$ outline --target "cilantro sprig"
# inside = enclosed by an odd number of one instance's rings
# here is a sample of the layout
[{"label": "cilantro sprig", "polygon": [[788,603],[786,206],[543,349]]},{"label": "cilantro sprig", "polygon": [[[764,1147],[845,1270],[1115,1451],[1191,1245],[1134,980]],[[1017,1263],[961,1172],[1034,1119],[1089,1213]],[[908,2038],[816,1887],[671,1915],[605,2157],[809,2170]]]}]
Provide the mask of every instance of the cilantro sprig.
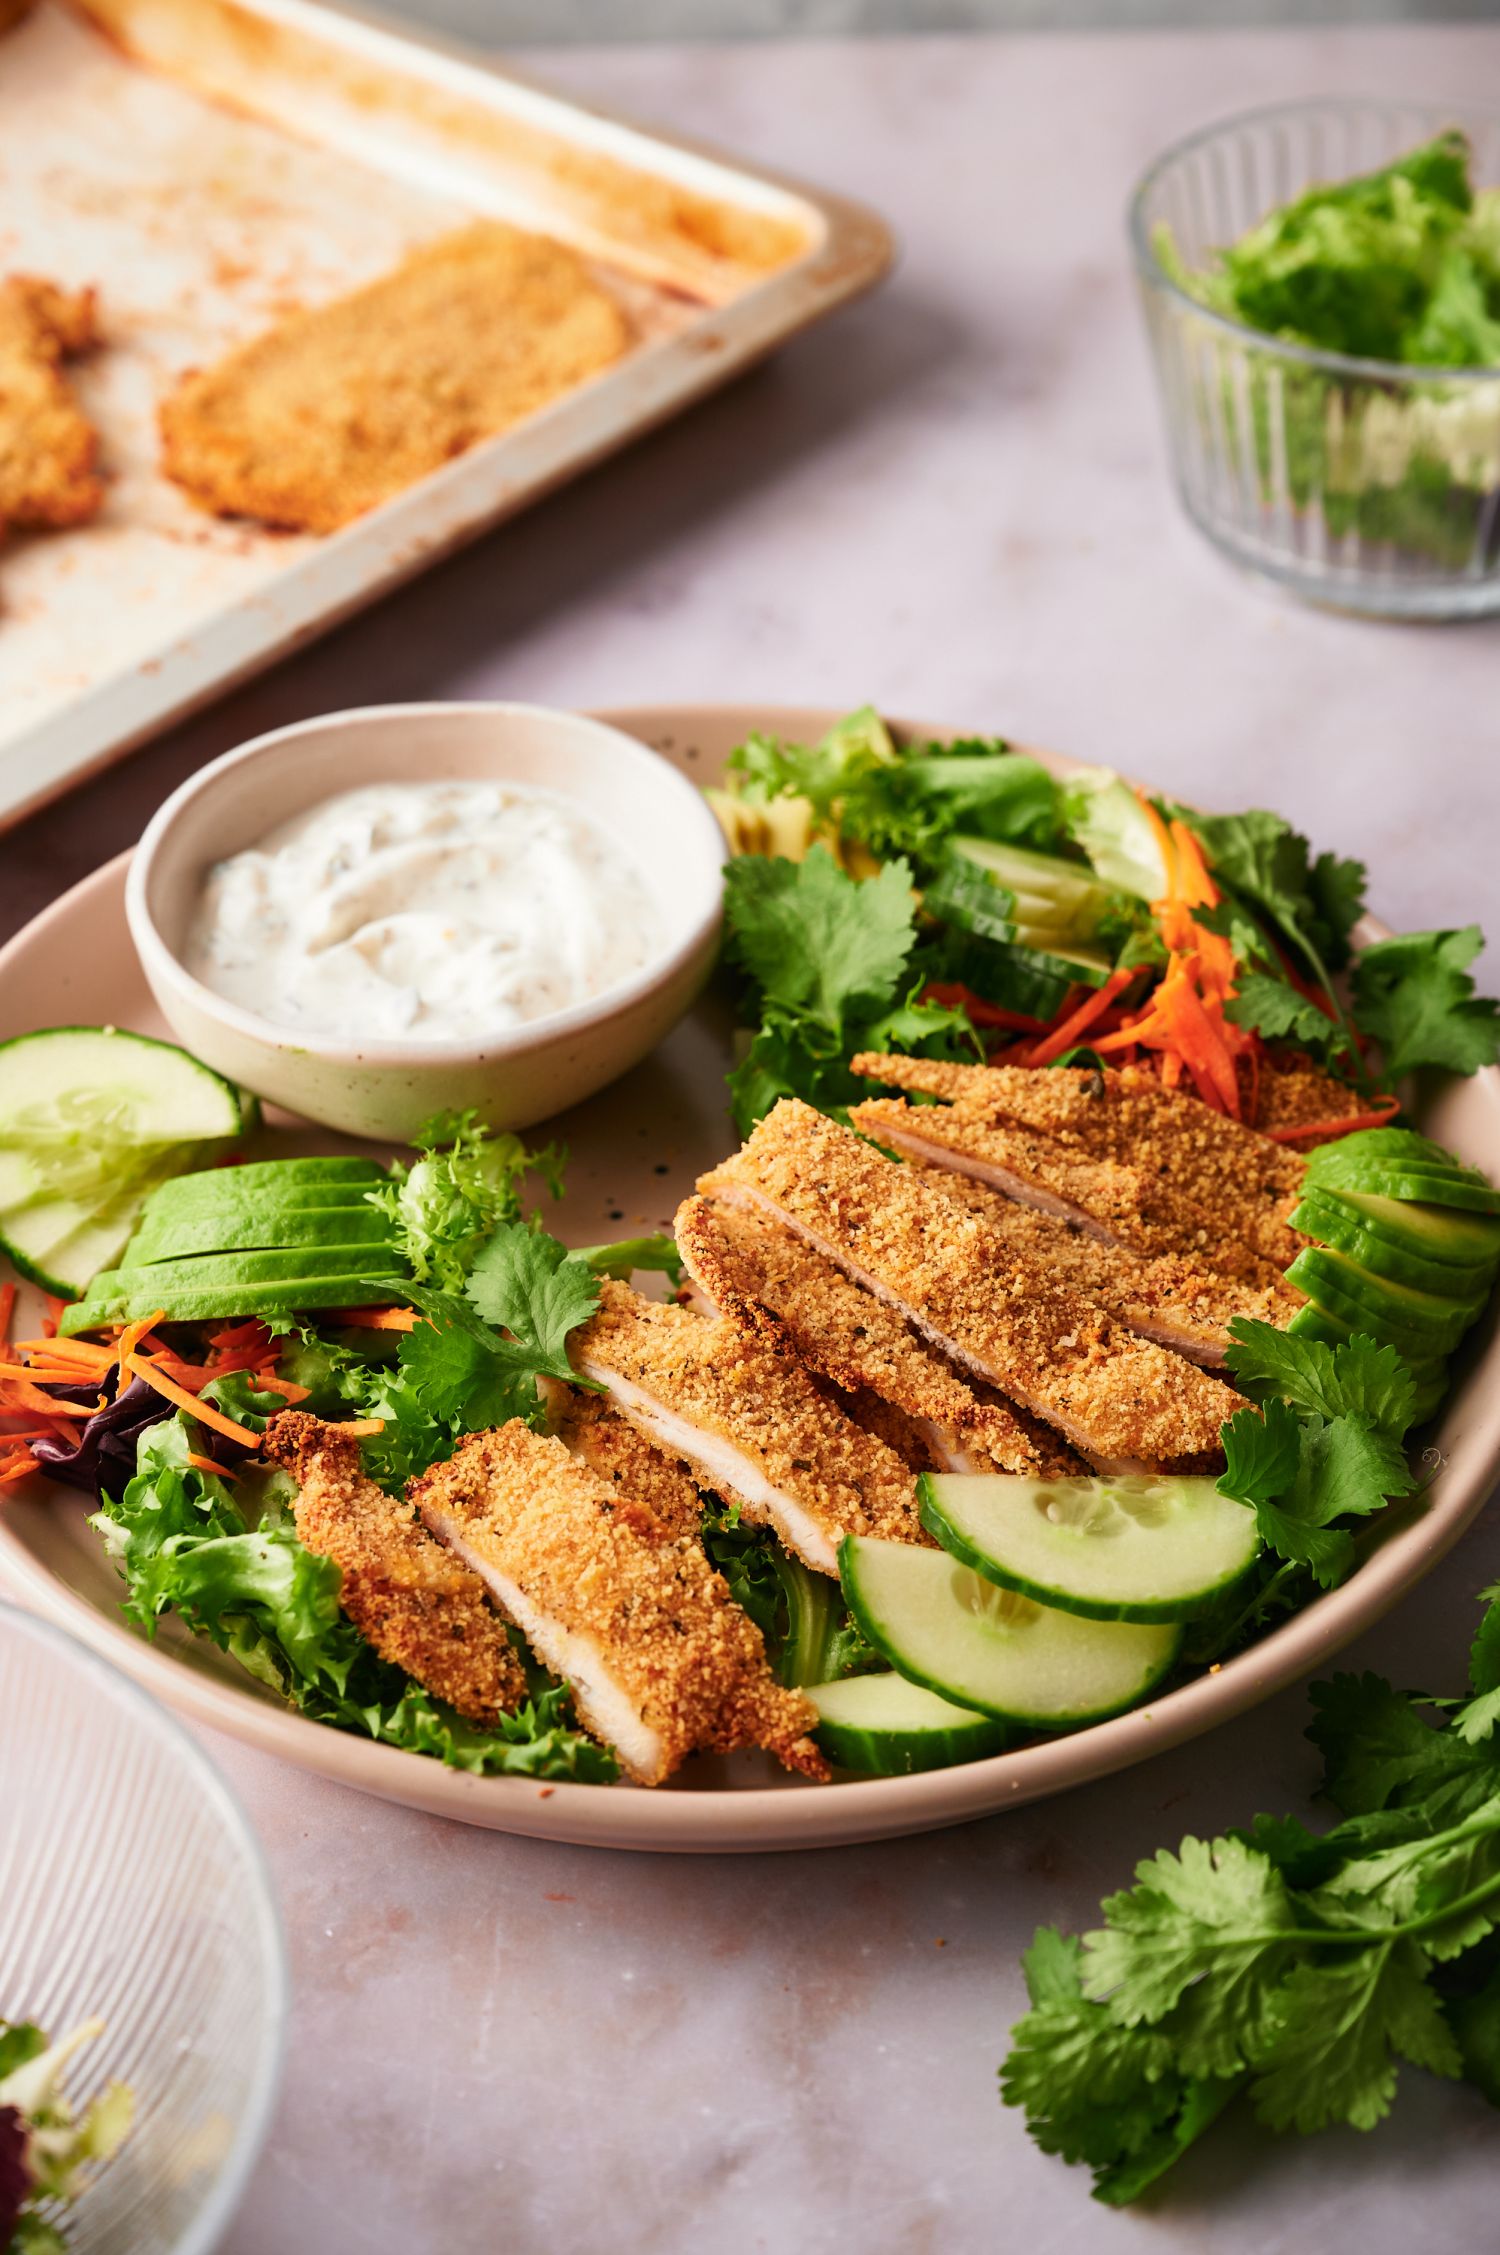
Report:
[{"label": "cilantro sprig", "polygon": [[1261,1536],[1271,1551],[1327,1588],[1346,1576],[1354,1560],[1354,1538],[1343,1521],[1366,1516],[1413,1489],[1415,1482],[1400,1445],[1414,1413],[1414,1384],[1397,1351],[1360,1335],[1337,1347],[1287,1333],[1263,1322],[1238,1317],[1231,1322],[1227,1365],[1237,1384],[1260,1406],[1239,1410],[1221,1430],[1227,1467],[1218,1484],[1220,1492],[1255,1508]]},{"label": "cilantro sprig", "polygon": [[1324,1790],[1343,1820],[1322,1836],[1289,1819],[1257,1817],[1248,1829],[1206,1842],[1190,1837],[1137,1865],[1135,1885],[1103,1902],[1103,1926],[1077,1939],[1044,1927],[1022,1963],[1030,2002],[1001,2073],[1004,2102],[1021,2107],[1041,2148],[1094,2170],[1096,2197],[1115,2206],[1135,2201],[1242,2093],[1268,2127],[1307,2133],[1338,2123],[1371,2129],[1389,2112],[1401,2062],[1470,2082],[1500,2106],[1500,1587],[1483,1593],[1488,1607],[1471,1650],[1469,1699],[1456,1704],[1398,1692],[1380,1677],[1342,1675],[1312,1689],[1316,1715],[1308,1734],[1325,1759]]},{"label": "cilantro sprig", "polygon": [[911,868],[898,858],[862,882],[848,877],[824,846],[814,846],[801,863],[744,855],[726,868],[728,957],[748,978],[760,1024],[729,1083],[736,1124],[743,1135],[783,1096],[794,1095],[835,1114],[868,1090],[848,1070],[847,1059],[861,1050],[933,1050],[965,1043],[977,1054],[965,1014],[922,1001],[911,961],[917,935]]}]

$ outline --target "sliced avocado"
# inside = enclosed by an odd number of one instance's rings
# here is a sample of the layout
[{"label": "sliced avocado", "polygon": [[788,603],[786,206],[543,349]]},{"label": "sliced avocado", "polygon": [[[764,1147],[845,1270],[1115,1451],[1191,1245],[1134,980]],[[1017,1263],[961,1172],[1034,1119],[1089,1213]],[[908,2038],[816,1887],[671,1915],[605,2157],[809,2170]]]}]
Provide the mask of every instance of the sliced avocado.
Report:
[{"label": "sliced avocado", "polygon": [[209,1186],[216,1189],[229,1186],[242,1193],[275,1191],[315,1182],[357,1183],[362,1189],[372,1187],[387,1178],[377,1163],[363,1158],[330,1156],[326,1157],[296,1157],[199,1170],[172,1178],[155,1196],[188,1197]]},{"label": "sliced avocado", "polygon": [[1306,1247],[1287,1270],[1287,1278],[1331,1315],[1346,1319],[1354,1329],[1368,1328],[1377,1339],[1388,1341],[1402,1351],[1428,1357],[1452,1351],[1484,1305],[1483,1297],[1461,1300],[1429,1293],[1374,1275],[1331,1247]]},{"label": "sliced avocado", "polygon": [[[1324,1245],[1335,1249],[1379,1277],[1443,1296],[1479,1297],[1486,1291],[1494,1273],[1494,1261],[1462,1265],[1430,1255],[1428,1244],[1446,1242],[1442,1230],[1428,1231],[1421,1217],[1444,1214],[1444,1210],[1390,1200],[1362,1199],[1357,1203],[1352,1195],[1313,1189],[1306,1193],[1290,1217],[1293,1227]],[[1401,1217],[1419,1217],[1410,1231],[1403,1227]],[[1466,1217],[1457,1217],[1460,1243]],[[1376,1209],[1373,1218],[1364,1208]]]},{"label": "sliced avocado", "polygon": [[1443,1206],[1384,1199],[1369,1193],[1341,1193],[1342,1202],[1358,1210],[1367,1229],[1388,1237],[1396,1237],[1435,1262],[1450,1263],[1454,1268],[1493,1271],[1500,1266],[1500,1218]]},{"label": "sliced avocado", "polygon": [[1500,1195],[1478,1169],[1469,1167],[1439,1145],[1408,1130],[1385,1128],[1354,1132],[1316,1150],[1307,1160],[1306,1187],[1336,1190],[1500,1214]]},{"label": "sliced avocado", "polygon": [[391,1220],[371,1205],[289,1206],[268,1199],[256,1208],[146,1215],[117,1266],[131,1271],[199,1255],[237,1256],[244,1253],[319,1246],[392,1245]]},{"label": "sliced avocado", "polygon": [[1349,1187],[1361,1193],[1400,1201],[1434,1205],[1486,1215],[1500,1215],[1500,1192],[1476,1175],[1466,1172],[1418,1171],[1414,1169],[1372,1169]]}]

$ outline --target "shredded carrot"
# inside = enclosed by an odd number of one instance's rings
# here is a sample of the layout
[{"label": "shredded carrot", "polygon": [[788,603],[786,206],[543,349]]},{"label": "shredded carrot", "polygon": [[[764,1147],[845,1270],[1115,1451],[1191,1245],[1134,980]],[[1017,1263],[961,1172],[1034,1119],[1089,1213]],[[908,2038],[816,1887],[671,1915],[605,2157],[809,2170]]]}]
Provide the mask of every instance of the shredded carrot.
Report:
[{"label": "shredded carrot", "polygon": [[1173,848],[1172,836],[1157,809],[1145,793],[1137,792],[1137,796],[1150,825],[1161,856],[1166,883],[1165,898],[1174,901],[1178,896],[1178,882],[1177,861]]},{"label": "shredded carrot", "polygon": [[1379,1108],[1349,1116],[1295,1124],[1262,1131],[1268,1139],[1283,1143],[1292,1143],[1316,1136],[1341,1135],[1384,1125],[1401,1109],[1398,1099],[1391,1094],[1377,1099]]},{"label": "shredded carrot", "polygon": [[115,1367],[117,1358],[113,1349],[84,1340],[43,1337],[14,1342],[21,1351],[45,1356],[49,1361],[75,1363],[92,1374],[101,1374]]},{"label": "shredded carrot", "polygon": [[262,1343],[268,1348],[274,1344],[270,1334],[259,1319],[248,1319],[238,1324],[210,1335],[209,1345],[213,1348],[233,1351],[255,1343]]},{"label": "shredded carrot", "polygon": [[8,1484],[32,1475],[41,1469],[38,1461],[27,1449],[13,1460],[0,1464],[0,1485]]},{"label": "shredded carrot", "polygon": [[62,1316],[69,1306],[75,1303],[48,1294],[45,1299],[46,1313],[43,1324],[43,1330],[49,1336],[55,1336]]},{"label": "shredded carrot", "polygon": [[976,1027],[1002,1028],[1026,1033],[1045,1033],[1048,1029],[1047,1022],[1032,1016],[989,1003],[966,986],[958,983],[933,982],[923,987],[921,999],[944,1007],[964,1009]]},{"label": "shredded carrot", "polygon": [[122,1370],[128,1367],[137,1349],[158,1322],[165,1320],[165,1310],[157,1309],[150,1317],[123,1327],[115,1344],[115,1361]]},{"label": "shredded carrot", "polygon": [[353,1327],[402,1332],[409,1332],[415,1328],[419,1319],[416,1309],[406,1306],[391,1306],[383,1308],[354,1308],[327,1311],[319,1316],[319,1321],[331,1327]]},{"label": "shredded carrot", "polygon": [[191,1466],[216,1478],[232,1480],[238,1478],[238,1473],[232,1469],[219,1465],[213,1458],[188,1451],[185,1461]]},{"label": "shredded carrot", "polygon": [[0,1287],[0,1361],[13,1361],[17,1358],[9,1340],[10,1327],[13,1315],[17,1291],[16,1285],[12,1282]]},{"label": "shredded carrot", "polygon": [[133,1374],[139,1377],[179,1408],[206,1425],[255,1451],[260,1445],[260,1437],[219,1410],[202,1402],[197,1396],[174,1384],[153,1363],[143,1356],[131,1354],[123,1365]]},{"label": "shredded carrot", "polygon": [[279,1394],[291,1405],[309,1398],[309,1390],[271,1372],[261,1372],[256,1375],[255,1382],[258,1388]]},{"label": "shredded carrot", "polygon": [[23,1379],[0,1379],[0,1406],[11,1412],[23,1410],[51,1418],[69,1420],[85,1420],[95,1414],[97,1407],[104,1406],[105,1397],[101,1395],[95,1408],[62,1402],[40,1391],[39,1384]]},{"label": "shredded carrot", "polygon": [[332,1425],[332,1429],[342,1432],[351,1437],[367,1437],[385,1431],[385,1421],[381,1419],[365,1419],[361,1420],[336,1421]]},{"label": "shredded carrot", "polygon": [[1076,1043],[1078,1037],[1090,1027],[1137,975],[1133,968],[1119,968],[1112,972],[1104,985],[1097,989],[1052,1031],[1030,1049],[1026,1062],[1033,1067],[1046,1065]]}]

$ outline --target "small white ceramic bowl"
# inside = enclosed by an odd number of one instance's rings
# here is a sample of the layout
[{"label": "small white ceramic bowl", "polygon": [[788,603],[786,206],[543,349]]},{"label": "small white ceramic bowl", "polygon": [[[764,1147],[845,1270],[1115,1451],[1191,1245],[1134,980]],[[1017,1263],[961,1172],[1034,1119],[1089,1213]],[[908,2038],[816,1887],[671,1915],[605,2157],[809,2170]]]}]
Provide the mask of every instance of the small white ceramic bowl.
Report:
[{"label": "small white ceramic bowl", "polygon": [[[721,921],[725,849],[717,823],[696,788],[664,760],[624,733],[579,715],[520,704],[474,703],[374,707],[324,716],[259,737],[198,771],[169,798],[148,825],[128,873],[126,905],[130,929],[154,997],[178,1038],[196,1056],[256,1094],[310,1120],[354,1136],[404,1142],[434,1110],[474,1106],[493,1128],[523,1128],[580,1101],[640,1062],[690,1006],[712,969]],[[645,968],[592,1000],[478,1043],[362,1039],[356,1026],[342,1040],[293,1033],[215,994],[184,967],[181,950],[209,867],[335,794],[374,783],[499,779],[546,790],[577,803],[659,888],[654,900],[665,933],[660,951]]]}]

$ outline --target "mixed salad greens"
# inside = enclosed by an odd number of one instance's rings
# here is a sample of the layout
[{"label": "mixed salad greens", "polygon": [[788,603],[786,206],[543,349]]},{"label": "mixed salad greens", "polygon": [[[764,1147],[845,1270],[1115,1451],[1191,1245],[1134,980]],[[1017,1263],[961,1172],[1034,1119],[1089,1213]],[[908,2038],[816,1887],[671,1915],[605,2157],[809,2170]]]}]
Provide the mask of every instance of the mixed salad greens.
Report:
[{"label": "mixed salad greens", "polygon": [[[812,1571],[730,1503],[707,1506],[703,1540],[786,1685],[811,1689],[824,1746],[847,1768],[898,1771],[990,1753],[1020,1732],[1075,1727],[1227,1656],[1352,1571],[1382,1507],[1414,1491],[1407,1438],[1442,1402],[1450,1357],[1487,1303],[1500,1262],[1500,1190],[1399,1120],[1402,1081],[1424,1066],[1470,1073],[1500,1056],[1500,1008],[1473,991],[1476,928],[1410,934],[1352,951],[1365,875],[1264,811],[1207,817],[1085,768],[1063,780],[1000,741],[903,744],[866,708],[808,747],[752,736],[713,799],[729,839],[727,968],[747,1031],[729,1088],[742,1132],[788,1095],[847,1122],[860,1050],[1047,1070],[1128,1066],[1309,1157],[1295,1214],[1297,1308],[1287,1328],[1237,1316],[1227,1364],[1245,1404],[1222,1425],[1223,1473],[1119,1474],[1049,1482],[1046,1511],[1017,1475],[925,1475],[919,1512],[938,1549],[845,1536],[838,1580]],[[143,1632],[171,1612],[312,1718],[478,1772],[606,1781],[615,1757],[578,1727],[566,1687],[523,1653],[529,1697],[489,1726],[466,1721],[375,1651],[339,1607],[340,1568],[300,1540],[290,1479],[259,1453],[268,1418],[295,1403],[359,1440],[366,1474],[388,1492],[448,1458],[466,1435],[514,1420],[546,1430],[550,1387],[574,1382],[569,1337],[595,1313],[604,1277],[681,1273],[668,1237],[567,1250],[527,1198],[561,1194],[563,1155],[445,1114],[389,1169],[359,1157],[230,1161],[247,1103],[182,1052],[97,1029],[61,1029],[0,1050],[0,1228],[23,1270],[57,1294],[43,1335],[0,1347],[0,1485],[42,1472],[87,1494]],[[0,1340],[9,1340],[15,1287],[2,1287]]]},{"label": "mixed salad greens", "polygon": [[53,2044],[35,2024],[0,2020],[0,2255],[62,2255],[67,2244],[50,2211],[77,2197],[92,2167],[110,2158],[130,2130],[134,2103],[128,2086],[113,2082],[79,2115],[63,2090],[63,2073],[76,2053],[102,2033],[103,2022],[90,2019]]},{"label": "mixed salad greens", "polygon": [[[1500,370],[1500,188],[1473,188],[1471,150],[1464,135],[1451,129],[1375,173],[1311,189],[1270,213],[1206,267],[1189,268],[1167,224],[1157,229],[1153,245],[1163,272],[1198,303],[1254,332],[1290,343],[1413,370]],[[1245,361],[1259,478],[1268,500],[1277,497],[1282,476],[1297,507],[1320,506],[1332,538],[1352,534],[1454,567],[1495,560],[1494,498],[1500,487],[1500,412],[1494,396],[1463,382],[1358,379],[1249,353]]]}]

